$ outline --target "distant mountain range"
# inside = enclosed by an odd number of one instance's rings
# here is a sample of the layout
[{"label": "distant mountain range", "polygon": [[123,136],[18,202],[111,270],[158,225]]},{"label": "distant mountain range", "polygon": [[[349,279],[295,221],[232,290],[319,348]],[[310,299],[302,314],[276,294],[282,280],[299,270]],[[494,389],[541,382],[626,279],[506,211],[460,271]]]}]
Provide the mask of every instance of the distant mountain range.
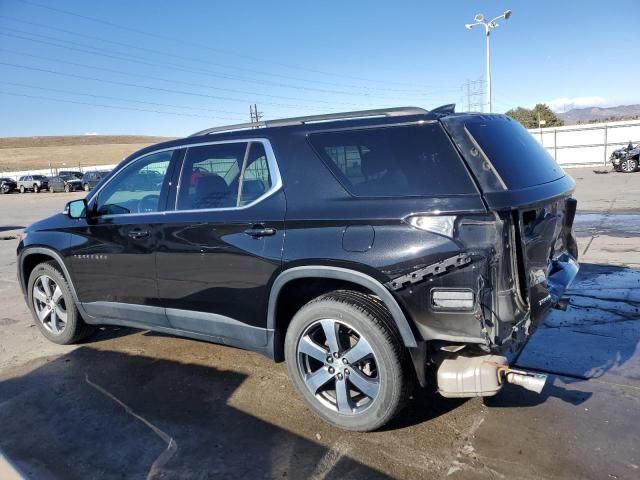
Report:
[{"label": "distant mountain range", "polygon": [[566,124],[588,123],[618,120],[625,120],[640,119],[640,103],[633,105],[623,105],[612,107],[596,107],[574,108],[563,113],[556,113]]}]

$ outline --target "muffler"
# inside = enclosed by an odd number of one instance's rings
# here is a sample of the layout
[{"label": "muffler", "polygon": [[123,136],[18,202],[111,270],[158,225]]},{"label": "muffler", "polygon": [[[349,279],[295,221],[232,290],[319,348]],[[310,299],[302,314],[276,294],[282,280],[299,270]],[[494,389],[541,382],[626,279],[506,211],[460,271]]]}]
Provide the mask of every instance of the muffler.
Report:
[{"label": "muffler", "polygon": [[495,355],[488,355],[469,357],[460,355],[456,357],[443,360],[437,372],[438,391],[443,397],[451,398],[480,396],[485,397],[495,395],[505,383],[519,385],[526,389],[540,394],[546,382],[546,375],[539,374],[522,370],[510,369],[506,357]]}]

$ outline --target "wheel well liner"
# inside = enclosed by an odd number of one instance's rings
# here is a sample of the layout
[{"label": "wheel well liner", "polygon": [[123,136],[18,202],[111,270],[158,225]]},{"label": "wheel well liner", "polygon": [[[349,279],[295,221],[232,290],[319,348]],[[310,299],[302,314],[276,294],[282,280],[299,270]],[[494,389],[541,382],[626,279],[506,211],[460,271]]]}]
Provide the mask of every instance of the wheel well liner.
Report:
[{"label": "wheel well liner", "polygon": [[410,325],[404,313],[391,293],[379,282],[368,275],[357,271],[339,267],[321,266],[302,266],[284,270],[275,280],[271,288],[268,305],[267,328],[274,331],[277,327],[277,309],[281,291],[289,281],[306,278],[313,279],[329,279],[348,282],[361,286],[375,294],[387,307],[397,327],[405,346],[411,348],[417,347],[416,340]]}]

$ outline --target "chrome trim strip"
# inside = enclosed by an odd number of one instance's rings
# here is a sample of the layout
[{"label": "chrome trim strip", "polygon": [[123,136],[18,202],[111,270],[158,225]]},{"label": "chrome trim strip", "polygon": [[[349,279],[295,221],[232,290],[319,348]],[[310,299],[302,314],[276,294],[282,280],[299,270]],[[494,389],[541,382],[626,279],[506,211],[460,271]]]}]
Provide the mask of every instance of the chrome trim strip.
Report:
[{"label": "chrome trim strip", "polygon": [[99,218],[120,218],[144,215],[148,216],[153,215],[163,215],[175,213],[182,213],[205,212],[239,210],[250,208],[274,194],[282,188],[282,181],[279,169],[270,141],[265,138],[244,138],[242,139],[204,142],[186,145],[180,145],[152,151],[138,157],[131,161],[124,167],[110,178],[86,200],[88,205],[95,200],[99,194],[113,179],[118,177],[121,170],[151,155],[167,151],[178,150],[183,148],[187,150],[184,157],[177,188],[179,190],[182,179],[182,171],[186,157],[189,148],[193,147],[211,145],[237,143],[260,143],[264,146],[269,170],[274,183],[269,190],[249,204],[241,206],[231,207],[202,209],[176,210],[178,198],[176,194],[176,203],[173,210],[168,210],[157,212],[134,213],[114,215],[104,215]]}]

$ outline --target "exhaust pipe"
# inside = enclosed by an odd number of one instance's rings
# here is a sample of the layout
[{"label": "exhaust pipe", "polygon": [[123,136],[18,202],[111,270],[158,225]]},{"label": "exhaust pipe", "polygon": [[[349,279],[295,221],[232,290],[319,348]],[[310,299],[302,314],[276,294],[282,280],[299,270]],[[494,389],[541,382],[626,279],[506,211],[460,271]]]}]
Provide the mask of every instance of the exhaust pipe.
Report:
[{"label": "exhaust pipe", "polygon": [[547,375],[523,371],[508,369],[504,377],[507,383],[518,385],[530,391],[540,394],[545,386],[547,378]]},{"label": "exhaust pipe", "polygon": [[441,395],[448,398],[481,396],[486,397],[494,395],[507,383],[518,385],[530,391],[540,394],[546,382],[547,375],[509,368],[506,357],[491,355],[468,357],[459,354],[456,358],[446,358],[440,365],[437,372],[438,390]]}]

